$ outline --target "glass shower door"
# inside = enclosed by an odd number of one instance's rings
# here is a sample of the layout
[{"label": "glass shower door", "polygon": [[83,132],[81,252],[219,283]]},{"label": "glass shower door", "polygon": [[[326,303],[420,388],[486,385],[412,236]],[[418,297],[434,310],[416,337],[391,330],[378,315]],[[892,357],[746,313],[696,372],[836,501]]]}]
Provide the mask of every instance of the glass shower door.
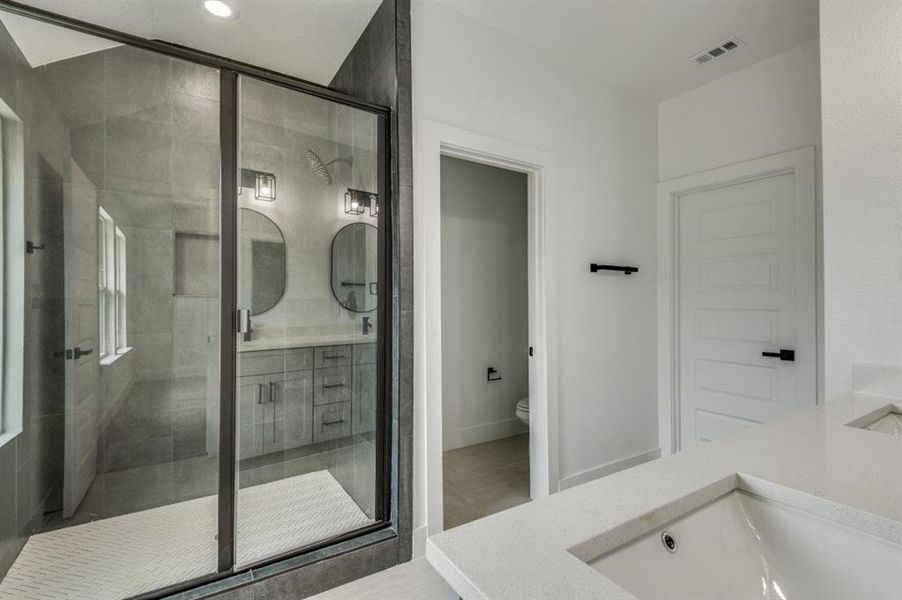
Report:
[{"label": "glass shower door", "polygon": [[[0,11],[0,116],[3,132],[17,130],[17,165],[24,210],[24,242],[16,246],[25,264],[23,291],[24,353],[23,423],[21,436],[0,448],[0,463],[13,452],[16,480],[3,479],[0,490],[18,494],[13,506],[0,502],[0,546],[9,551],[0,552],[0,598],[124,598],[215,574],[217,570],[219,444],[218,415],[220,150],[219,129],[219,70]],[[36,59],[37,47],[59,49]]]},{"label": "glass shower door", "polygon": [[240,78],[238,234],[238,304],[241,326],[237,349],[237,532],[236,563],[239,567],[304,548],[371,525],[381,519],[381,435],[377,435],[380,352],[380,217],[380,117],[376,114],[247,77]]}]

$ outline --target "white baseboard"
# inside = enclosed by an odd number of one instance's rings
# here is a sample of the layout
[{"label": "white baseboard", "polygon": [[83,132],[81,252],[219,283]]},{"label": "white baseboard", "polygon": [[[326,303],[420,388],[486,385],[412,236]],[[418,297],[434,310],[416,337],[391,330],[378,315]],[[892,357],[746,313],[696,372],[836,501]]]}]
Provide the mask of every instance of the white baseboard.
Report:
[{"label": "white baseboard", "polygon": [[412,535],[412,560],[425,557],[426,543],[428,535],[428,526],[424,525],[413,530]]},{"label": "white baseboard", "polygon": [[443,431],[443,451],[451,450],[520,434],[528,431],[528,427],[516,417],[508,419],[461,428]]},{"label": "white baseboard", "polygon": [[562,478],[559,485],[561,491],[614,473],[660,457],[661,453],[660,448],[654,448],[647,451],[626,457]]}]

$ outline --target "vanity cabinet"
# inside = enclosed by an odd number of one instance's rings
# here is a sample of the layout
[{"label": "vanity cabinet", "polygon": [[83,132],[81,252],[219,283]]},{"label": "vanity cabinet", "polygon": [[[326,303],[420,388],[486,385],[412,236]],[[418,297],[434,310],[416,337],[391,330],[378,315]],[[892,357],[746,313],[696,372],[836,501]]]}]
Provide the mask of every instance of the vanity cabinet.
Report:
[{"label": "vanity cabinet", "polygon": [[310,417],[313,405],[313,371],[298,371],[294,372],[239,377],[239,458],[244,459],[310,444],[313,440],[312,421]]},{"label": "vanity cabinet", "polygon": [[374,343],[353,344],[242,352],[239,361],[238,405],[239,457],[243,459],[356,435],[365,435],[375,430],[376,371]]}]

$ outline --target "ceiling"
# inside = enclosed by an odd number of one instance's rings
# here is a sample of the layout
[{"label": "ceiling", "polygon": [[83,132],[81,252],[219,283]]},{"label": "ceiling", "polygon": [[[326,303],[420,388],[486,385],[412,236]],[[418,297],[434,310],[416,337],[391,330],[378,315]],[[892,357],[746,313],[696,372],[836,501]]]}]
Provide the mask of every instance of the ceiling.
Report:
[{"label": "ceiling", "polygon": [[[245,62],[325,85],[329,83],[377,9],[382,0],[227,0],[238,12],[238,19],[217,19],[206,12],[199,0],[19,0],[25,4],[141,37],[169,41]],[[32,64],[41,64],[85,53],[84,44],[66,56],[73,35],[57,34],[51,37],[41,35],[39,43],[23,49]]]},{"label": "ceiling", "polygon": [[[439,0],[463,14],[534,46],[575,72],[659,102],[818,37],[818,0]],[[327,85],[378,7],[380,0],[228,0],[240,15],[236,20],[219,20],[204,12],[201,0],[24,0],[24,3],[136,35],[183,44]],[[730,37],[738,37],[746,46],[701,66],[688,59]],[[52,58],[54,44],[42,35],[40,44],[31,49],[38,60]],[[72,44],[64,38],[56,47],[64,52]]]},{"label": "ceiling", "polygon": [[[474,19],[538,48],[578,73],[591,76],[629,92],[660,102],[818,37],[818,0],[440,0],[446,4]],[[737,37],[747,45],[706,64],[698,65],[688,59],[730,37]]]}]

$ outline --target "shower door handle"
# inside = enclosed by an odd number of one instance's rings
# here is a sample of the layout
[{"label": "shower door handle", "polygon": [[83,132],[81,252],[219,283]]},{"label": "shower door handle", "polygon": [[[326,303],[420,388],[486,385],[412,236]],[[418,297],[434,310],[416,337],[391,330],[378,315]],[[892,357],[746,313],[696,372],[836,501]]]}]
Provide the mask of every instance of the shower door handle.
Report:
[{"label": "shower door handle", "polygon": [[250,318],[249,309],[244,308],[238,310],[238,320],[237,318],[238,332],[240,334],[245,334],[250,332]]}]

